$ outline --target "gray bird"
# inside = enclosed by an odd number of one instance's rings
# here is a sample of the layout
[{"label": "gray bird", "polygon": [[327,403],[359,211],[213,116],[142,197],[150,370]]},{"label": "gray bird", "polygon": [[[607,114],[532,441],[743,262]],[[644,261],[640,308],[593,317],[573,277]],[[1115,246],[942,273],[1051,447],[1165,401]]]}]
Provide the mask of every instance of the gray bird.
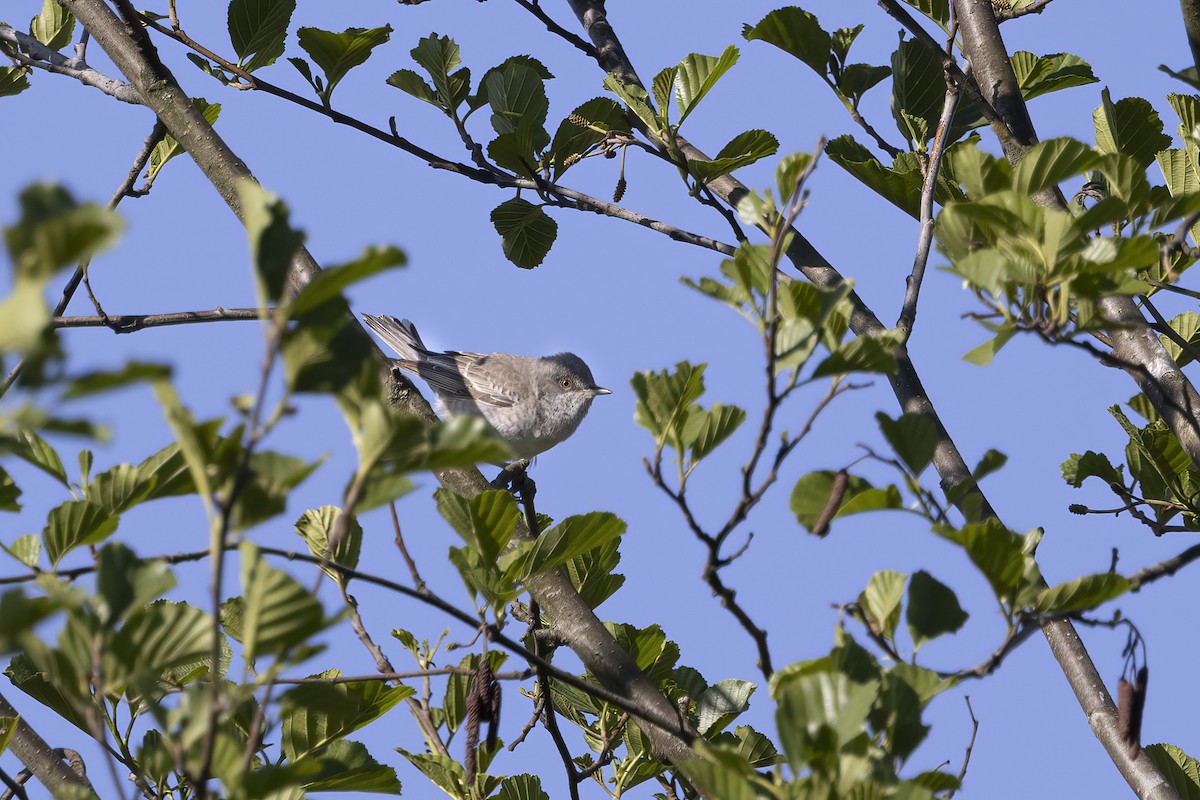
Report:
[{"label": "gray bird", "polygon": [[419,376],[433,389],[443,415],[482,417],[509,446],[517,459],[528,459],[549,449],[571,436],[586,415],[595,396],[611,394],[611,390],[597,386],[589,368],[581,358],[569,352],[539,358],[497,353],[486,355],[470,352],[433,352],[426,349],[414,325],[408,320],[363,314],[364,321],[401,357],[394,362],[399,368]]}]

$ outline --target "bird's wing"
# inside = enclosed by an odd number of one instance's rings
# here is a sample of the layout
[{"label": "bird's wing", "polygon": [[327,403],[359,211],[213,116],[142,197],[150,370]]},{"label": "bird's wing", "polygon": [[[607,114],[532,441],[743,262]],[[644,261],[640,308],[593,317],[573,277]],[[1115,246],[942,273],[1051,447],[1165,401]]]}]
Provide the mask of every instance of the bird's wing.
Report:
[{"label": "bird's wing", "polygon": [[490,357],[482,354],[465,352],[454,352],[447,354],[454,357],[464,381],[476,402],[496,407],[512,407],[519,399],[514,393],[514,387],[503,387],[493,379],[494,370],[489,368]]},{"label": "bird's wing", "polygon": [[488,379],[488,372],[485,367],[488,356],[469,352],[450,351],[446,353],[428,353],[419,361],[403,359],[395,361],[399,367],[422,377],[439,395],[452,399],[467,401],[498,407],[511,407],[518,399]]}]

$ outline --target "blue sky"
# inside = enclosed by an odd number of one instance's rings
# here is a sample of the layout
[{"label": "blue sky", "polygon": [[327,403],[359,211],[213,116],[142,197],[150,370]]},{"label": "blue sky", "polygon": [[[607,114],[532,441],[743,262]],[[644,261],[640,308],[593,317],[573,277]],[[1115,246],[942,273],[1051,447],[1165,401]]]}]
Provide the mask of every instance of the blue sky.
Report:
[{"label": "blue sky", "polygon": [[[544,266],[526,273],[506,262],[487,214],[512,194],[431,169],[408,155],[272,97],[228,90],[187,63],[182,47],[158,37],[160,51],[188,93],[224,105],[217,129],[264,185],[284,198],[321,264],[350,260],[368,244],[396,244],[408,252],[409,266],[355,286],[348,294],[356,311],[412,318],[431,347],[539,355],[568,349],[581,355],[613,396],[599,398],[576,436],[537,461],[539,511],[558,517],[598,509],[614,511],[630,523],[621,547],[625,589],[600,608],[601,617],[639,625],[660,624],[707,679],[758,679],[751,642],[699,581],[704,555],[669,500],[655,490],[640,465],[653,440],[633,423],[633,372],[708,361],[706,402],[737,403],[756,415],[764,397],[756,333],[732,311],[681,285],[678,278],[715,275],[722,257],[620,221],[554,209],[559,237]],[[1050,583],[1107,569],[1115,546],[1124,572],[1171,556],[1188,542],[1155,538],[1130,520],[1071,516],[1068,503],[1109,503],[1100,488],[1070,489],[1058,466],[1071,453],[1093,448],[1120,457],[1124,438],[1105,408],[1134,394],[1132,381],[1074,351],[1017,339],[986,369],[960,360],[986,333],[961,313],[977,309],[956,277],[931,269],[910,348],[930,395],[969,464],[993,447],[1009,455],[1008,466],[983,486],[1002,519],[1013,529],[1046,528],[1039,561]],[[792,484],[808,470],[841,467],[859,455],[858,442],[882,448],[873,413],[899,414],[884,380],[829,408],[744,527],[756,540],[726,578],[770,638],[776,666],[828,652],[839,604],[854,599],[875,570],[928,571],[954,588],[972,617],[962,632],[924,648],[921,664],[947,670],[977,663],[998,645],[1004,629],[985,582],[962,554],[909,514],[872,514],[835,523],[831,536],[817,541],[797,525],[786,504]],[[970,694],[980,728],[964,796],[1121,796],[1125,786],[1099,745],[1042,639],[1034,637],[991,676],[943,694],[927,713],[934,732],[910,762],[911,773],[960,762],[971,730],[962,696]],[[287,51],[296,55],[295,27],[393,26],[392,39],[337,87],[334,107],[383,127],[393,114],[403,135],[440,154],[466,161],[460,142],[441,113],[383,83],[392,70],[415,67],[407,51],[432,31],[455,38],[475,78],[511,54],[532,53],[552,71],[550,125],[601,91],[599,69],[512,3],[445,0],[412,7],[377,2],[299,5]],[[733,42],[742,58],[688,122],[683,134],[711,155],[742,129],[767,128],[780,139],[780,154],[812,149],[819,138],[859,132],[830,91],[802,64],[763,43],[742,40],[741,24],[757,22],[774,4],[663,1],[611,4],[610,18],[644,81],[690,52],[715,54]],[[146,313],[253,305],[254,290],[242,228],[192,163],[181,157],[167,166],[149,197],[121,204],[128,228],[119,246],[92,263],[93,285],[109,313]],[[1164,95],[1183,89],[1155,68],[1187,66],[1189,55],[1175,2],[1069,4],[1060,0],[1044,14],[1004,25],[1009,51],[1073,52],[1090,62],[1101,82],[1033,100],[1030,110],[1041,139],[1067,135],[1093,142],[1091,115],[1103,89],[1152,101],[1172,134],[1177,123]],[[61,76],[36,73],[32,91],[2,101],[6,163],[0,194],[0,220],[13,221],[17,190],[34,180],[60,180],[82,199],[104,202],[118,184],[154,120],[147,109],[125,105]],[[896,318],[917,237],[917,224],[826,160],[818,167],[799,227],[847,277],[886,325]],[[119,338],[102,329],[68,330],[61,335],[74,372],[117,367],[131,359],[171,362],[182,397],[199,418],[232,415],[229,398],[255,388],[262,336],[254,322],[153,329]],[[1137,622],[1148,642],[1152,678],[1143,741],[1167,741],[1200,755],[1187,686],[1195,660],[1181,612],[1196,607],[1196,585],[1187,573],[1110,604]],[[253,540],[291,549],[301,545],[290,524],[305,508],[337,502],[355,459],[339,414],[326,398],[304,396],[265,446],[327,462],[296,494],[288,513],[251,531]],[[672,168],[631,152],[624,206],[683,228],[729,241],[723,219],[687,198]],[[114,443],[96,448],[97,469],[142,458],[167,443],[169,433],[150,391],[142,386],[79,407],[114,428]],[[417,476],[419,488],[398,505],[408,544],[435,592],[468,605],[445,553],[456,538],[432,507],[433,477]],[[118,535],[141,555],[204,548],[208,535],[195,497],[141,506],[124,518]],[[828,30],[862,21],[867,27],[852,51],[856,60],[887,64],[899,27],[873,3],[807,3]],[[692,495],[706,521],[722,520],[734,501],[735,473],[753,441],[749,424],[696,474]],[[381,641],[394,626],[432,638],[451,623],[423,608],[357,587],[367,625]],[[361,738],[377,758],[396,765],[410,797],[437,793],[390,748],[420,746],[415,727],[400,709]],[[68,498],[48,478],[13,464],[27,510],[2,522],[3,541],[41,528],[46,510]],[[547,736],[541,731],[495,766],[503,771],[539,770],[552,797],[566,794]],[[364,565],[405,580],[385,510],[364,514]],[[182,22],[193,38],[230,55],[223,4],[181,4]],[[345,624],[329,634],[330,649],[311,666],[367,674],[374,667]],[[1120,674],[1124,634],[1088,629],[1083,636],[1111,690]],[[615,162],[593,158],[568,174],[570,186],[606,198],[616,181]],[[11,687],[4,692],[54,744],[79,743],[78,732],[53,722]],[[898,142],[883,87],[868,94],[863,113],[890,139]],[[203,565],[181,569],[176,597],[202,602],[206,577]],[[529,705],[509,688],[502,737],[513,739]],[[266,79],[305,94],[300,76],[283,61],[261,72]],[[819,389],[791,401],[781,425],[796,429],[819,395]],[[774,183],[770,159],[738,173],[753,188]],[[771,706],[762,687],[746,720],[770,731]],[[19,28],[41,5],[24,0],[6,6],[7,21]],[[545,5],[566,27],[577,26],[564,4]],[[93,42],[88,60],[104,72],[114,72]],[[80,442],[56,439],[69,465]],[[322,596],[332,613],[341,603],[327,582]],[[91,772],[104,793],[109,784],[97,761]],[[81,296],[69,311],[92,313]],[[403,651],[385,644],[400,670]],[[486,139],[486,114],[473,122]]]}]

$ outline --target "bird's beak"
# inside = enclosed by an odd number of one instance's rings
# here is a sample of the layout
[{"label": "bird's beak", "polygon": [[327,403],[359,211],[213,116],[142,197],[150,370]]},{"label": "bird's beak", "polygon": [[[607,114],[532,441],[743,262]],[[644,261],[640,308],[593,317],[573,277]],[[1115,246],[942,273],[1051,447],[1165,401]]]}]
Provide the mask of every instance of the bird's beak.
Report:
[{"label": "bird's beak", "polygon": [[600,387],[596,387],[592,391],[595,396],[606,395],[612,394],[611,390],[604,388]]}]

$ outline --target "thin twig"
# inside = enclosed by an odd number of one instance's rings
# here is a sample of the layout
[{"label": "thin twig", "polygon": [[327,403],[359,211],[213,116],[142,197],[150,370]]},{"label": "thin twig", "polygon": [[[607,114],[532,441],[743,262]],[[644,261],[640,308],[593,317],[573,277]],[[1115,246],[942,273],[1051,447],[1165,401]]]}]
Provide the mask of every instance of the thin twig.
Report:
[{"label": "thin twig", "polygon": [[0,769],[0,782],[4,783],[8,790],[2,795],[0,795],[0,800],[9,800],[13,797],[17,797],[21,800],[30,800],[23,784],[34,774],[26,768],[21,771],[15,779],[2,769]]},{"label": "thin twig", "polygon": [[577,35],[564,28],[547,15],[541,8],[538,0],[513,0],[528,11],[545,25],[548,31],[558,36],[590,58],[595,58],[595,50],[592,45]]},{"label": "thin twig", "polygon": [[972,732],[968,743],[965,750],[963,763],[958,774],[958,787],[951,790],[947,796],[947,800],[951,800],[964,780],[969,764],[979,727],[979,723],[974,715],[969,696],[964,696],[972,726]]},{"label": "thin twig", "polygon": [[936,190],[943,156],[950,138],[950,132],[961,95],[960,88],[947,71],[946,76],[947,88],[942,112],[928,161],[922,189],[920,209],[920,233],[912,270],[908,278],[901,312],[897,324],[905,341],[909,338],[916,318],[919,296],[933,240],[935,222],[933,212]]},{"label": "thin twig", "polygon": [[229,308],[218,307],[208,311],[190,311],[137,315],[106,315],[54,316],[49,324],[53,328],[108,327],[118,334],[132,333],[154,327],[225,321],[247,321],[260,319],[265,315],[272,315],[274,309],[244,308]]},{"label": "thin twig", "polygon": [[1130,584],[1131,591],[1138,591],[1147,584],[1164,577],[1171,576],[1184,567],[1200,558],[1200,543],[1186,549],[1175,556],[1139,570],[1128,577]]}]

